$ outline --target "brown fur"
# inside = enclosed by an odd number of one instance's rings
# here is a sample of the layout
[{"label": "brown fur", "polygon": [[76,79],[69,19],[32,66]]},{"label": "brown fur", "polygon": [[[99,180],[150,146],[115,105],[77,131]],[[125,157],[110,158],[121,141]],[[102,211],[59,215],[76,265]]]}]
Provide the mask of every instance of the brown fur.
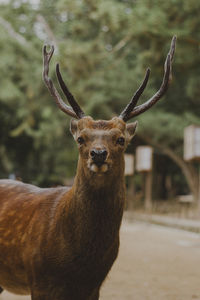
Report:
[{"label": "brown fur", "polygon": [[[99,289],[117,256],[119,245],[119,230],[122,217],[125,198],[124,169],[124,151],[135,130],[136,124],[128,127],[120,118],[114,118],[110,121],[94,121],[89,116],[80,120],[72,122],[71,129],[75,139],[80,135],[84,136],[85,143],[79,146],[79,160],[74,184],[71,189],[65,187],[41,189],[32,185],[10,180],[0,180],[0,286],[14,293],[23,294],[31,294],[33,300],[99,300]],[[95,147],[107,149],[108,155],[106,163],[109,169],[105,172],[92,172],[90,168],[91,163],[90,150]],[[125,137],[126,141],[124,146],[116,144],[116,139],[121,136]]]}]

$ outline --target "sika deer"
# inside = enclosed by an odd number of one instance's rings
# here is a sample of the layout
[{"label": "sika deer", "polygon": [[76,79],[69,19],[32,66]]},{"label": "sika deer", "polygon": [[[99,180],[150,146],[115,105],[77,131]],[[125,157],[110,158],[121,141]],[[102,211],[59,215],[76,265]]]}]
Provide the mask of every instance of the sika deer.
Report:
[{"label": "sika deer", "polygon": [[44,46],[44,67],[43,78],[48,88],[61,110],[79,120],[71,120],[71,132],[79,148],[79,157],[77,171],[74,183],[71,189],[65,187],[51,188],[39,188],[35,186],[11,180],[0,180],[0,284],[2,288],[17,294],[31,294],[32,300],[94,300],[99,299],[99,289],[117,256],[119,245],[119,231],[122,217],[125,198],[124,169],[124,152],[128,144],[135,133],[137,122],[131,123],[126,125],[126,121],[150,108],[167,90],[171,73],[171,65],[175,49],[176,38],[174,36],[166,62],[163,82],[159,90],[152,98],[142,105],[135,107],[137,102],[147,83],[150,70],[147,70],[144,81],[127,106],[119,116],[107,121],[101,120],[95,121],[90,117],[85,115],[64,83],[57,64],[56,70],[59,82],[71,106],[67,106],[63,101],[48,75],[49,65],[54,49],[48,53]]}]

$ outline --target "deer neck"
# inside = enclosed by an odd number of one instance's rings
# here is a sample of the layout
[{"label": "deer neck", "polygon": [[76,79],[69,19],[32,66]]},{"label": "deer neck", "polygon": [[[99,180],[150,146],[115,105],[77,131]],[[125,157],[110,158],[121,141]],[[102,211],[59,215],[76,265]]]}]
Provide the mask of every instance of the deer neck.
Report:
[{"label": "deer neck", "polygon": [[124,159],[123,157],[118,161],[118,165],[113,170],[108,172],[101,175],[92,172],[88,172],[87,168],[85,168],[85,163],[79,158],[77,170],[77,173],[73,187],[74,195],[75,199],[80,200],[83,204],[85,200],[88,204],[88,200],[91,199],[94,203],[97,196],[98,200],[103,194],[104,196],[102,199],[101,203],[106,204],[111,204],[117,205],[117,203],[112,203],[112,199],[113,200],[120,197],[124,198],[125,185],[124,178]]},{"label": "deer neck", "polygon": [[[72,200],[70,203],[68,218],[71,229],[73,226],[73,236],[77,237],[76,246],[82,248],[86,247],[87,250],[89,246],[96,245],[97,248],[102,249],[102,242],[107,247],[113,243],[113,239],[118,239],[119,232],[123,211],[125,196],[124,169],[124,160],[123,156],[117,167],[117,169],[109,174],[102,175],[99,179],[95,177],[96,174],[90,174],[85,170],[81,160],[79,159],[76,178],[72,190]],[[95,240],[95,242],[91,245],[90,243]],[[98,244],[97,238],[99,242]]]}]

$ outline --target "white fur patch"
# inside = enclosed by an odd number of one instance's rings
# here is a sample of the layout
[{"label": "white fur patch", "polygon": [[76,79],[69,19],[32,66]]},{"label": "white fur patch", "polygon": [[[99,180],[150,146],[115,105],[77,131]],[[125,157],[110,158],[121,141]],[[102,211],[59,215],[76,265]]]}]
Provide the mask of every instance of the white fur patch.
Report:
[{"label": "white fur patch", "polygon": [[103,164],[100,169],[102,173],[103,172],[106,172],[108,169],[108,165],[107,164]]},{"label": "white fur patch", "polygon": [[99,167],[95,164],[94,163],[90,165],[90,170],[95,173],[105,173],[108,169],[108,165],[107,164],[103,164],[103,165]]},{"label": "white fur patch", "polygon": [[93,164],[90,166],[90,170],[96,173],[96,171],[97,173],[99,169],[97,165],[96,164]]}]

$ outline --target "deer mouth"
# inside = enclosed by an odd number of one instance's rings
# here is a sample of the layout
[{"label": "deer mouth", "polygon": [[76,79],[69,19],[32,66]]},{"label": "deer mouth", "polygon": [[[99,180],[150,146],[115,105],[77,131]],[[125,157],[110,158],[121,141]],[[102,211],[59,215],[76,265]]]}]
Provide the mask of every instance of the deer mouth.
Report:
[{"label": "deer mouth", "polygon": [[108,170],[108,164],[106,163],[100,164],[93,163],[89,164],[89,166],[90,171],[92,171],[92,172],[101,174],[107,172]]}]

